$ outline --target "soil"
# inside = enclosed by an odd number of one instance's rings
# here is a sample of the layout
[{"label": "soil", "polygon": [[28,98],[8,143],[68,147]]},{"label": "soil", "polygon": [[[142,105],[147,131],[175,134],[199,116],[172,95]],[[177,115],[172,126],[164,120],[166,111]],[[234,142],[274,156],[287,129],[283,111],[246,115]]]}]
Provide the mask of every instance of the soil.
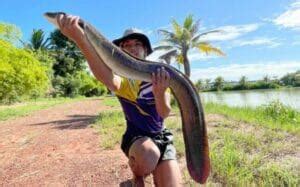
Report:
[{"label": "soil", "polygon": [[110,109],[102,104],[100,99],[93,99],[60,105],[36,112],[30,115],[11,120],[0,122],[0,186],[76,186],[89,186],[93,185],[102,186],[118,186],[131,178],[131,173],[127,164],[127,160],[121,150],[117,147],[113,150],[105,150],[100,147],[101,141],[97,132],[88,125],[93,123],[99,111]]}]

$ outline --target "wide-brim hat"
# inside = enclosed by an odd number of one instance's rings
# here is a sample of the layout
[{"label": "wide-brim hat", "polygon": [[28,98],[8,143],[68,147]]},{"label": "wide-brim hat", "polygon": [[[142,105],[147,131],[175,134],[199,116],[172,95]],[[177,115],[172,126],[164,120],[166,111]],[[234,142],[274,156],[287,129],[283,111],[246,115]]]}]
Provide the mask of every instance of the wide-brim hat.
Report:
[{"label": "wide-brim hat", "polygon": [[115,45],[120,46],[120,43],[128,39],[137,39],[139,40],[146,46],[148,55],[152,53],[153,51],[151,46],[150,41],[147,36],[140,31],[136,29],[131,28],[126,30],[125,31],[122,37],[114,40],[112,41]]}]

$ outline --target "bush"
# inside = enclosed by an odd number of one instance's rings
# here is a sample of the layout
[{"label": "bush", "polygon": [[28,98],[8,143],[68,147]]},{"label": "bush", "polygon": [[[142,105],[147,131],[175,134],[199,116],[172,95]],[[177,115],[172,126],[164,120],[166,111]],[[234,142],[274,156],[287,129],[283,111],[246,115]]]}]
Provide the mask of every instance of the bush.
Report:
[{"label": "bush", "polygon": [[39,61],[35,58],[33,54],[25,50],[16,48],[9,43],[5,41],[0,39],[0,96],[0,103],[11,103],[20,99],[25,98],[35,98],[40,96],[44,94],[47,89],[49,85],[49,80],[46,74],[46,68],[42,66]]},{"label": "bush", "polygon": [[278,84],[273,82],[257,81],[258,82],[249,85],[249,88],[252,89],[268,89],[272,88],[273,89],[278,88],[281,86],[279,85]]},{"label": "bush", "polygon": [[79,94],[88,97],[95,96],[99,96],[103,95],[106,91],[105,87],[97,80],[93,77],[87,73],[82,71],[78,73],[77,73],[76,77],[81,81],[79,90]]},{"label": "bush", "polygon": [[278,121],[295,123],[297,119],[297,111],[293,109],[290,107],[283,105],[280,101],[276,100],[278,101],[274,101],[266,105],[262,106],[262,108],[261,108],[266,115],[270,117],[274,120]]},{"label": "bush", "polygon": [[85,97],[100,96],[104,94],[105,94],[106,90],[104,86],[101,83],[86,72],[84,71],[79,71],[73,76],[69,74],[68,73],[66,77],[57,76],[52,80],[52,84],[54,89],[52,93],[54,97],[62,96],[67,97],[74,97],[80,95],[87,96]]}]

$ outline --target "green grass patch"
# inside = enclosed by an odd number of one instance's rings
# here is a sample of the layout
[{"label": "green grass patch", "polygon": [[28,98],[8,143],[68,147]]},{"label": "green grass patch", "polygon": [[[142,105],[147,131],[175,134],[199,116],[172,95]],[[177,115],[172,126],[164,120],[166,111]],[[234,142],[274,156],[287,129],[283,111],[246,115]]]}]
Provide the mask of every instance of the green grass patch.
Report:
[{"label": "green grass patch", "polygon": [[204,103],[205,113],[210,113],[221,114],[236,120],[242,120],[242,121],[274,129],[284,130],[288,132],[294,133],[300,135],[300,113],[297,111],[276,101],[266,105],[257,108],[243,107],[231,107],[224,105],[213,103]]},{"label": "green grass patch", "polygon": [[285,142],[287,137],[281,132],[276,132],[281,135],[278,137],[264,136],[273,130],[255,129],[256,132],[249,133],[239,132],[229,128],[221,128],[214,132],[214,138],[210,139],[211,144],[210,151],[211,149],[212,171],[212,179],[214,182],[218,182],[222,184],[238,185],[252,184],[266,186],[273,186],[271,185],[279,186],[286,185],[290,186],[297,185],[299,181],[298,182],[299,173],[292,171],[297,169],[297,164],[296,160],[292,161],[285,159],[285,154],[292,152],[297,148],[295,144],[286,149],[289,142]]},{"label": "green grass patch", "polygon": [[122,111],[105,111],[100,113],[96,120],[95,124],[92,125],[92,127],[96,128],[100,135],[101,139],[101,147],[105,148],[106,149],[113,149],[116,144],[120,144],[121,139],[122,135],[125,131],[126,127],[125,119],[124,115]]},{"label": "green grass patch", "polygon": [[120,104],[117,98],[116,97],[108,96],[103,96],[105,97],[101,97],[102,101],[102,105],[103,104],[106,106],[115,107],[119,107],[120,105]]},{"label": "green grass patch", "polygon": [[[213,119],[215,126],[210,126],[210,122],[208,119],[208,133],[210,148],[210,153],[212,170],[207,185],[211,185],[248,186],[296,186],[300,183],[299,179],[300,177],[299,172],[300,166],[296,157],[298,149],[297,146],[299,141],[299,137],[285,131],[297,132],[295,124],[292,129],[282,128],[275,128],[269,124],[264,123],[271,122],[275,119],[269,117],[263,116],[267,114],[258,114],[258,110],[247,108],[238,108],[216,105],[212,106],[206,105],[206,113],[218,113],[228,116],[220,118]],[[122,135],[126,127],[124,116],[121,110],[111,111],[101,112],[96,122],[93,126],[99,131],[101,138],[101,146],[107,149],[111,149],[120,143]],[[185,148],[181,128],[181,121],[178,108],[172,111],[177,115],[167,118],[165,125],[171,130],[174,135],[174,142],[178,155],[179,160],[185,159]],[[186,169],[182,170],[184,182],[188,186],[198,186],[190,177]],[[106,102],[113,103],[118,102],[116,98],[112,98]],[[261,116],[259,121],[252,121],[254,117]],[[245,123],[248,121],[252,123]]]},{"label": "green grass patch", "polygon": [[39,99],[32,101],[25,102],[17,104],[11,105],[1,105],[0,108],[0,121],[3,121],[14,118],[28,115],[35,111],[36,111],[52,107],[53,106],[60,104],[82,100],[85,98],[77,98],[73,99],[67,98],[46,98],[42,99]]},{"label": "green grass patch", "polygon": [[[299,183],[299,172],[296,171],[300,169],[295,156],[297,149],[297,137],[291,135],[285,132],[259,126],[248,124],[230,119],[225,118],[218,121],[218,126],[212,127],[208,126],[209,132],[210,155],[212,166],[212,171],[208,181],[208,186],[212,185],[247,186],[297,186]],[[176,115],[178,116],[166,119],[166,126],[171,129],[174,135],[174,141],[179,159],[185,158],[185,149],[181,129],[181,124],[179,114]],[[189,186],[198,186],[190,177],[186,169],[183,173],[184,183]],[[288,160],[289,156],[293,159]]]}]

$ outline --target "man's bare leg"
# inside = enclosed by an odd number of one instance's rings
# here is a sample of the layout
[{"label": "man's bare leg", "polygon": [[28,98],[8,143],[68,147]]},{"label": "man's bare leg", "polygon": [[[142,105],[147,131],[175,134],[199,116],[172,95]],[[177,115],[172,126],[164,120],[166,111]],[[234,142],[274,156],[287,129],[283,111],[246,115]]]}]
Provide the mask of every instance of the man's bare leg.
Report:
[{"label": "man's bare leg", "polygon": [[128,162],[134,176],[134,186],[144,186],[144,177],[145,177],[152,173],[156,166],[160,157],[160,152],[158,148],[151,139],[147,137],[143,137],[136,140],[131,146],[129,152],[129,160]]},{"label": "man's bare leg", "polygon": [[176,160],[164,160],[166,161],[161,161],[154,171],[153,173],[155,186],[160,187],[177,187],[182,186],[182,182],[180,170],[178,164]]}]

